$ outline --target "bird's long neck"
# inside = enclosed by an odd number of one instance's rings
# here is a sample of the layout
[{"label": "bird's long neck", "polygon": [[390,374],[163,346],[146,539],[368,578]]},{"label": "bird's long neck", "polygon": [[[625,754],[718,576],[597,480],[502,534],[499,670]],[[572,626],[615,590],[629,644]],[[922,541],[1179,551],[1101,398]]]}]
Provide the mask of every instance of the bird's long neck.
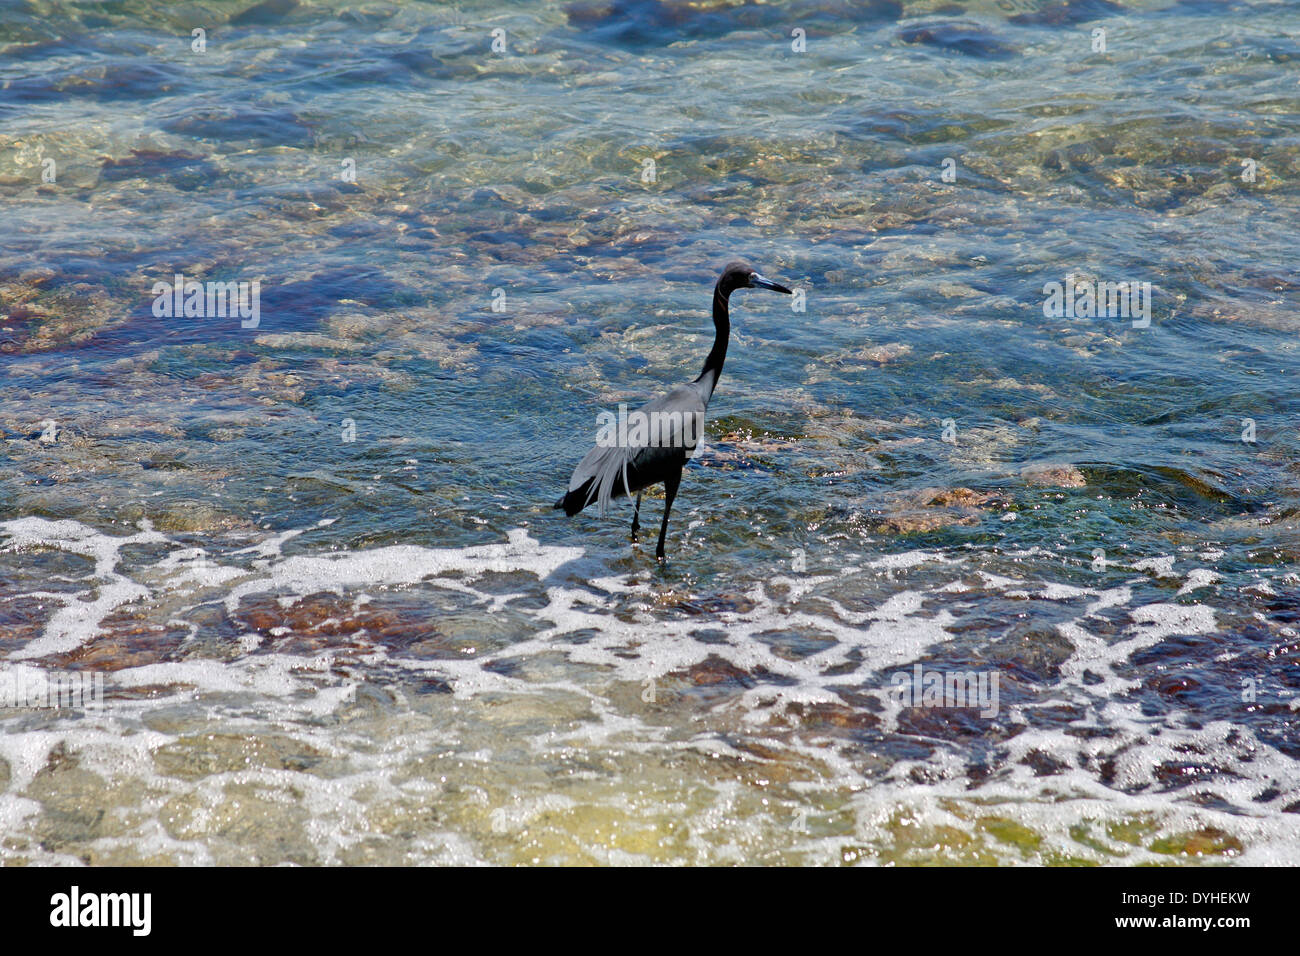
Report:
[{"label": "bird's long neck", "polygon": [[715,331],[715,339],[712,347],[706,358],[702,371],[695,381],[705,386],[705,403],[710,398],[720,376],[725,361],[729,340],[730,329],[729,318],[729,295],[732,290],[720,281],[715,285],[712,308]]}]

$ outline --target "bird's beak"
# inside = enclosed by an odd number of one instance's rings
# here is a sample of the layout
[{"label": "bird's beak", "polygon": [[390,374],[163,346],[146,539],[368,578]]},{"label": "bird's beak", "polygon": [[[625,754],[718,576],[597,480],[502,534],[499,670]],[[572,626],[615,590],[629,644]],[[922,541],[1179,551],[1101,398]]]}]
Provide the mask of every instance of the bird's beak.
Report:
[{"label": "bird's beak", "polygon": [[750,282],[751,286],[764,288],[787,294],[792,294],[792,290],[765,278],[755,272],[750,278]]}]

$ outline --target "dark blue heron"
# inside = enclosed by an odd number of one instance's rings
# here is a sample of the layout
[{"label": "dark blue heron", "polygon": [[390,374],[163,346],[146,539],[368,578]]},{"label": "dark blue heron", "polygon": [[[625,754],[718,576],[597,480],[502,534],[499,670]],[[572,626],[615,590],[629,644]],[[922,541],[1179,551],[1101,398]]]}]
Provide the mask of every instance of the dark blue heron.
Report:
[{"label": "dark blue heron", "polygon": [[742,262],[733,262],[726,267],[714,288],[713,305],[715,340],[698,377],[602,429],[596,445],[579,463],[570,480],[567,493],[552,506],[572,517],[595,500],[604,514],[611,500],[635,492],[637,496],[631,530],[634,537],[639,529],[639,511],[643,489],[661,482],[665,485],[666,502],[655,556],[662,562],[669,516],[687,459],[693,455],[702,436],[704,415],[724,365],[729,339],[729,295],[738,288],[765,288],[791,295],[791,290],[767,279]]}]

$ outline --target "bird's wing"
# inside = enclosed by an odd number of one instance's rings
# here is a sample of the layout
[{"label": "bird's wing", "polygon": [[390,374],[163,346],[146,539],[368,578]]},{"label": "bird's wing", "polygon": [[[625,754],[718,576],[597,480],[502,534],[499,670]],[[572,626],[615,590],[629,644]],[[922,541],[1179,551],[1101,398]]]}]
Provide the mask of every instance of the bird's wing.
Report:
[{"label": "bird's wing", "polygon": [[586,504],[596,499],[603,515],[613,497],[631,493],[663,479],[671,468],[680,469],[685,456],[693,453],[701,439],[706,402],[696,383],[687,383],[627,415],[625,427],[616,427],[613,436],[603,429],[597,445],[582,460],[573,473],[568,490],[572,492],[591,482]]}]

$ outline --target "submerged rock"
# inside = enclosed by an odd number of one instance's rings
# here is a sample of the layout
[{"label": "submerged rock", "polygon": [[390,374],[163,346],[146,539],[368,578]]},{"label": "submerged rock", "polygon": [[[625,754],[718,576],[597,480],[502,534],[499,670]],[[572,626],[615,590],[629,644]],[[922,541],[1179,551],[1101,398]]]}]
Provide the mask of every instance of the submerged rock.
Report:
[{"label": "submerged rock", "polygon": [[791,25],[824,26],[829,29],[844,23],[858,23],[901,18],[904,9],[899,0],[808,0],[789,4],[738,3],[721,0],[686,2],[682,0],[582,0],[565,7],[570,25],[593,32],[599,39],[630,45],[667,44],[683,39],[712,39],[740,29],[783,29]]},{"label": "submerged rock", "polygon": [[1021,54],[1019,48],[999,38],[988,29],[977,23],[969,21],[938,21],[907,27],[900,31],[899,38],[906,44],[921,44],[976,57],[992,59],[1004,59]]},{"label": "submerged rock", "polygon": [[1121,5],[1110,0],[1055,0],[1031,12],[1024,13],[1011,17],[1009,22],[1021,25],[1046,25],[1055,26],[1079,23],[1116,15],[1125,11]]},{"label": "submerged rock", "polygon": [[1026,483],[1033,486],[1074,488],[1086,486],[1087,482],[1082,472],[1072,464],[1040,464],[1025,467],[1021,474]]},{"label": "submerged rock", "polygon": [[161,125],[164,130],[179,135],[221,142],[253,142],[263,146],[286,146],[309,147],[314,138],[312,129],[291,110],[247,104],[201,109],[166,120]]},{"label": "submerged rock", "polygon": [[158,748],[153,754],[155,765],[161,774],[182,779],[194,780],[215,774],[252,770],[284,770],[308,772],[324,758],[318,749],[305,742],[280,734],[247,735],[232,733],[205,733],[181,737]]},{"label": "submerged rock", "polygon": [[991,492],[980,492],[965,487],[939,488],[933,487],[899,493],[893,497],[889,512],[875,519],[875,527],[882,532],[896,534],[921,533],[954,526],[972,526],[978,524],[987,512],[1006,503],[1003,497]]},{"label": "submerged rock", "polygon": [[251,25],[267,25],[277,23],[299,6],[298,0],[262,0],[264,1],[248,8],[230,19],[229,23],[236,26]]},{"label": "submerged rock", "polygon": [[150,149],[132,149],[130,155],[119,159],[106,158],[101,166],[100,176],[101,182],[113,182],[136,179],[158,182],[166,182],[183,191],[195,190],[211,183],[217,174],[217,169],[204,156],[178,151],[169,152]]},{"label": "submerged rock", "polygon": [[85,342],[107,328],[125,324],[127,310],[124,303],[114,299],[104,288],[86,283],[70,283],[49,292],[20,282],[11,284],[0,283],[0,337],[0,352],[27,353],[50,351]]},{"label": "submerged rock", "polygon": [[1179,833],[1158,839],[1150,845],[1150,850],[1156,853],[1167,855],[1206,856],[1237,856],[1243,852],[1244,847],[1238,838],[1216,827],[1207,827],[1188,833]]}]

